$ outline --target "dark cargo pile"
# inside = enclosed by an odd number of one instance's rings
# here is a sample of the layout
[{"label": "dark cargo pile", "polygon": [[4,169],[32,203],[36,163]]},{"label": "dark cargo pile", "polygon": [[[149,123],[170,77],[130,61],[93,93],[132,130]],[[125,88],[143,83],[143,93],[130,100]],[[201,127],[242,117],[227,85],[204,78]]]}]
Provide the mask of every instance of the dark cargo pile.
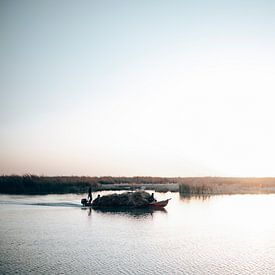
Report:
[{"label": "dark cargo pile", "polygon": [[142,191],[137,191],[139,192],[125,192],[121,194],[113,194],[104,196],[97,198],[93,201],[92,205],[94,208],[121,207],[132,207],[134,208],[139,207],[143,207],[148,205],[150,201],[150,196],[151,195],[146,192]]}]

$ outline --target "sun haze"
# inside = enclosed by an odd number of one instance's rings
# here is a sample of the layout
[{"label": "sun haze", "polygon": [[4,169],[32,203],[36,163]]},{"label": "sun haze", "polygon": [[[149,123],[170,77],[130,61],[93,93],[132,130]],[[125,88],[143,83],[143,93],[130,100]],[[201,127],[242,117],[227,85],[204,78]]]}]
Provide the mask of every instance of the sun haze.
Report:
[{"label": "sun haze", "polygon": [[0,105],[0,173],[5,174],[83,175],[100,176],[104,175],[121,176],[147,175],[158,176],[274,176],[275,148],[274,104],[275,100],[275,5],[273,1],[82,1],[28,1],[0,1],[1,58]]}]

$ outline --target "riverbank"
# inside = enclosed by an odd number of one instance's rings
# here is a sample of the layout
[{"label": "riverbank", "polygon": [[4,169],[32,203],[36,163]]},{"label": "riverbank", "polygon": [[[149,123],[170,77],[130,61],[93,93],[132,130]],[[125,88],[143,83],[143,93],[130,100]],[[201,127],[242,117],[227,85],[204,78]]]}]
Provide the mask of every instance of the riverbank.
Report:
[{"label": "riverbank", "polygon": [[88,188],[91,187],[93,192],[98,191],[111,190],[109,191],[124,190],[153,190],[161,192],[165,192],[169,191],[178,192],[179,188],[178,183],[174,183],[171,179],[167,178],[151,177],[83,177],[71,176],[50,177],[31,175],[17,176],[19,175],[13,175],[11,176],[0,176],[0,193],[5,194],[25,194],[29,195],[42,194],[55,194],[78,193],[83,193],[87,192]]},{"label": "riverbank", "polygon": [[185,178],[181,184],[179,184],[179,191],[181,194],[196,195],[205,195],[235,194],[270,194],[275,193],[275,178],[236,178],[214,177],[206,177],[202,178]]},{"label": "riverbank", "polygon": [[0,193],[5,194],[55,194],[78,193],[86,193],[89,187],[92,187],[93,192],[107,190],[111,191],[122,190],[153,190],[157,192],[178,192],[189,195],[199,195],[204,194],[208,195],[223,194],[264,194],[275,193],[275,178],[237,178],[215,177],[191,177],[185,178],[181,177],[173,178],[149,177],[78,177],[74,176],[68,177],[49,177],[32,175],[16,176],[0,176]]}]

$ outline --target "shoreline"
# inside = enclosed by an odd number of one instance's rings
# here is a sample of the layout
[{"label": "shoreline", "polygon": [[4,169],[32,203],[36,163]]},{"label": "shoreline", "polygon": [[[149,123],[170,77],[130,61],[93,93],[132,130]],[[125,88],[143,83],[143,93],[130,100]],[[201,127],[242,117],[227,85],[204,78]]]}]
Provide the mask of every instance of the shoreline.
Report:
[{"label": "shoreline", "polygon": [[71,177],[41,177],[33,175],[26,175],[24,176],[0,176],[0,194],[36,195],[45,194],[86,193],[89,187],[92,187],[93,192],[100,191],[114,191],[151,190],[157,192],[179,192],[180,194],[193,195],[245,194],[271,194],[275,193],[275,178],[237,178],[215,177],[162,178],[158,177]]}]

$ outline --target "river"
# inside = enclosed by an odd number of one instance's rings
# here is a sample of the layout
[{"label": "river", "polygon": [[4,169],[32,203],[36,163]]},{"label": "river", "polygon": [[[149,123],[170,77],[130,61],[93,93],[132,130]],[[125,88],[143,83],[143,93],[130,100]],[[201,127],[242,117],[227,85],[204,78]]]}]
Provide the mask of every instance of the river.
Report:
[{"label": "river", "polygon": [[103,212],[80,207],[79,202],[82,196],[73,194],[36,196],[18,196],[0,195],[0,274],[126,274],[275,274],[275,195],[233,195],[202,197],[182,197],[177,193],[155,193],[155,198],[160,200],[172,197],[165,211],[148,211],[140,210],[124,212]]}]

